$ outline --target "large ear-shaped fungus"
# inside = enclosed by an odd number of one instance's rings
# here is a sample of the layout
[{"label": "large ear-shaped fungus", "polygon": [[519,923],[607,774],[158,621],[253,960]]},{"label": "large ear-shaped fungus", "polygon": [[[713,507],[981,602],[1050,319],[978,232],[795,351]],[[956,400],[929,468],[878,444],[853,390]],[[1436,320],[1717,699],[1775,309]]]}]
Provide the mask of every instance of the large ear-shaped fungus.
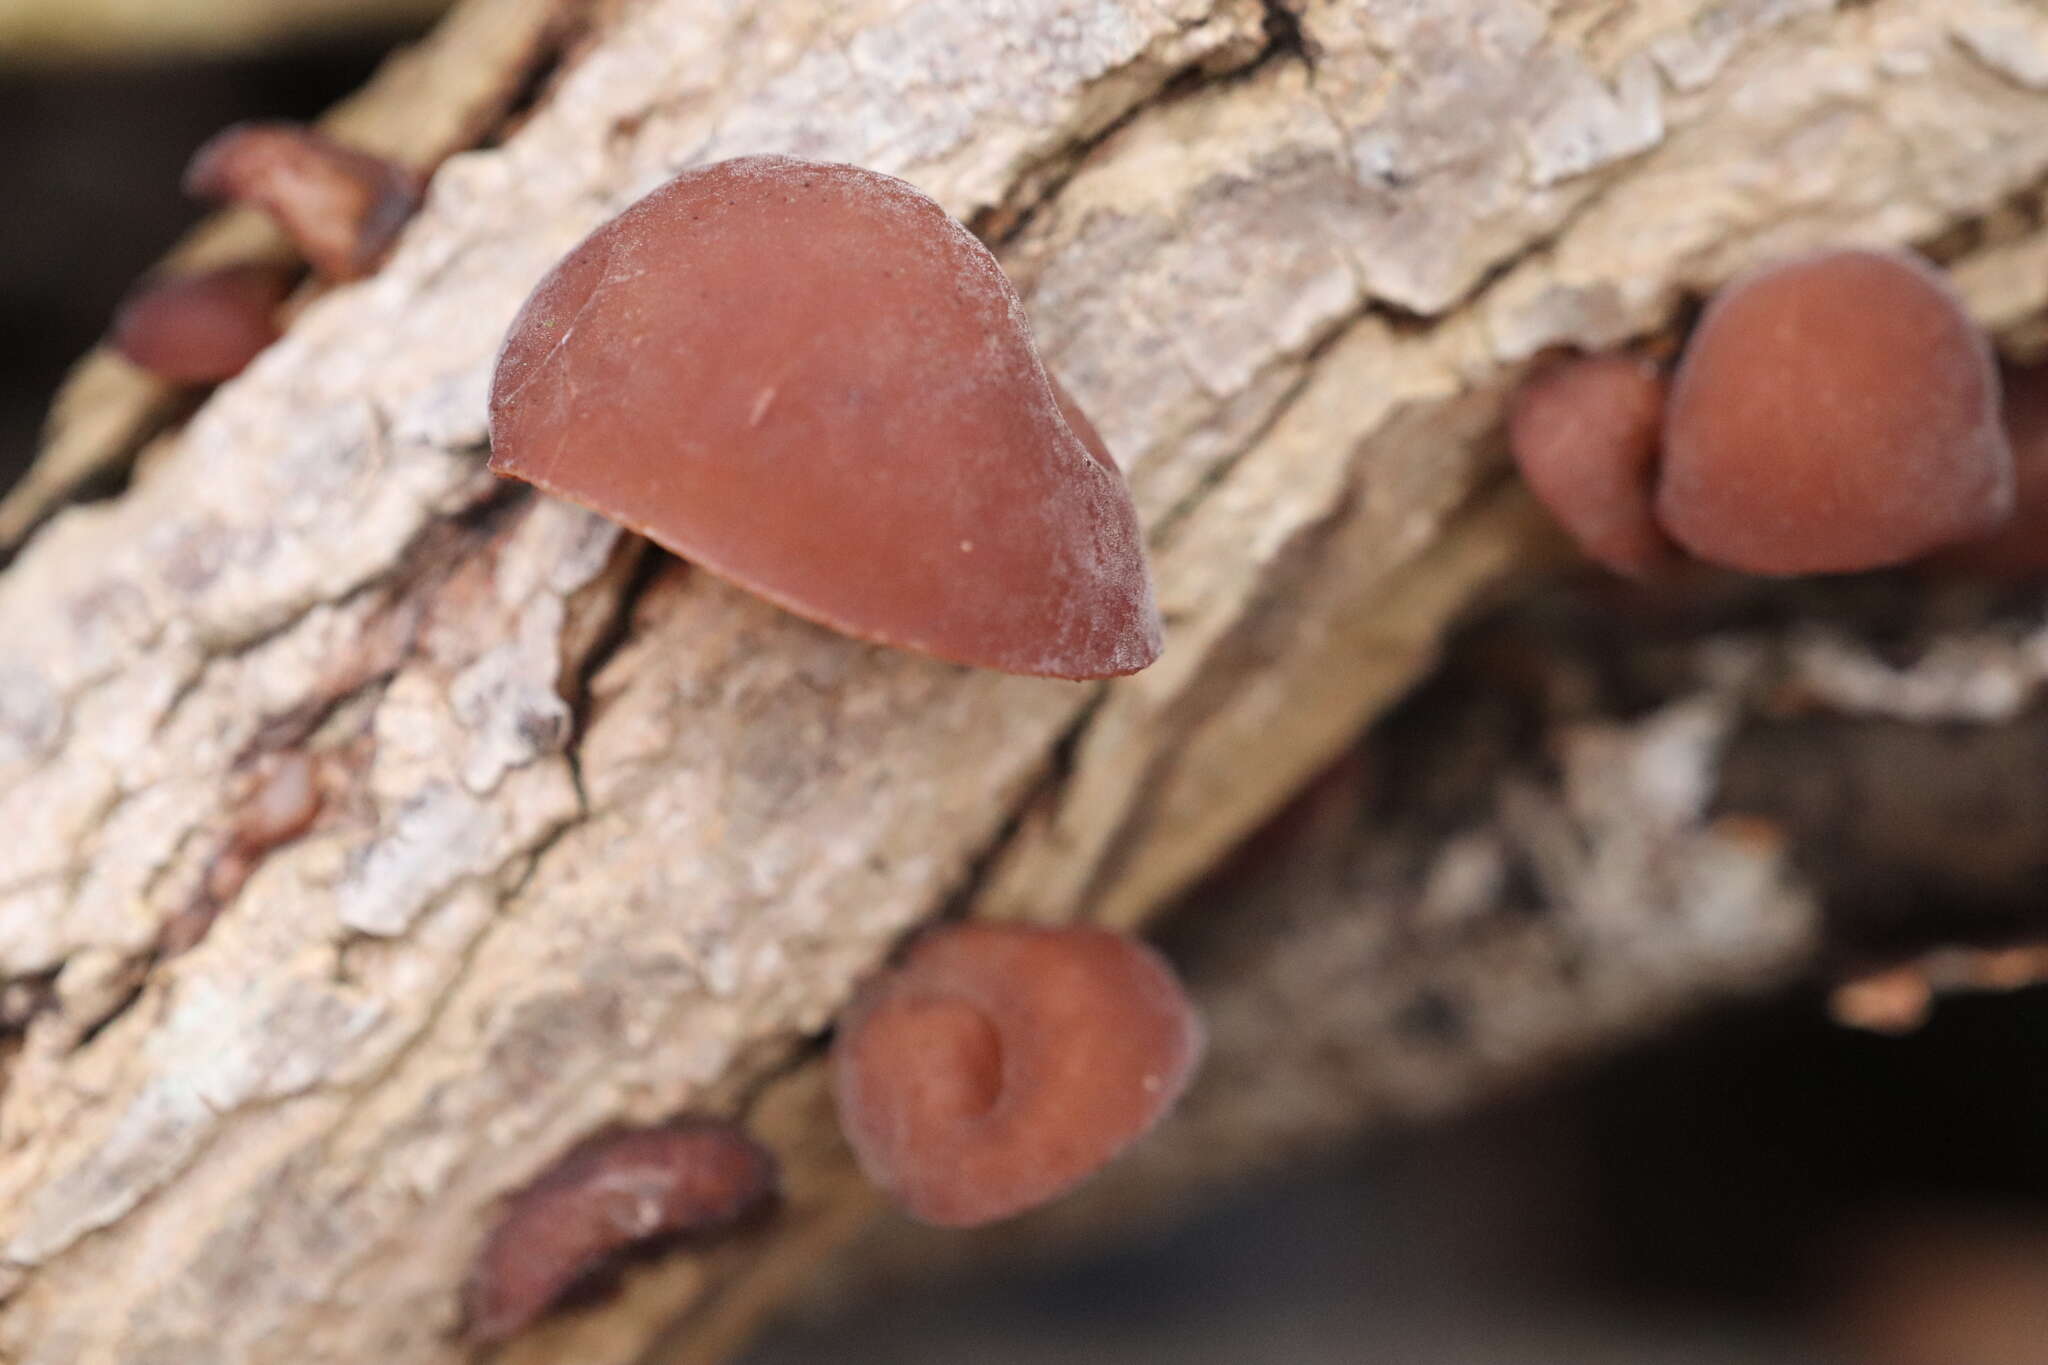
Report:
[{"label": "large ear-shaped fungus", "polygon": [[935,930],[916,942],[903,964],[869,984],[841,1022],[831,1058],[840,1123],[866,1174],[915,1218],[940,1226],[974,1226],[1011,1216],[1067,1192],[1103,1166],[1169,1111],[1192,1076],[1203,1046],[1200,1021],[1165,961],[1139,941],[1097,929],[970,923]]},{"label": "large ear-shaped fungus", "polygon": [[292,288],[292,272],[270,265],[249,264],[147,281],[128,297],[117,310],[110,336],[114,348],[133,364],[174,384],[213,384],[232,377],[280,334],[275,314]]},{"label": "large ear-shaped fungus", "polygon": [[1588,556],[1613,571],[1632,577],[1649,577],[1672,562],[1675,550],[1654,519],[1653,496],[1666,387],[1655,365],[1620,353],[1567,359],[1536,372],[1517,392],[1509,413],[1509,446],[1528,485]]},{"label": "large ear-shaped fungus", "polygon": [[596,230],[542,281],[509,330],[491,394],[492,468],[588,506],[791,611],[851,635],[982,667],[1070,678],[1129,674],[1157,657],[1160,630],[1134,509],[1120,473],[1076,431],[1038,358],[1018,297],[987,250],[933,201],[903,181],[855,167],[762,155],[686,171]]},{"label": "large ear-shaped fungus", "polygon": [[1727,286],[1707,308],[1683,355],[1668,405],[1657,511],[1665,530],[1701,559],[1748,572],[1779,575],[1857,571],[1898,564],[1996,527],[2012,506],[2012,460],[2000,423],[1998,379],[1988,344],[1941,275],[1914,256],[1891,252],[1838,249],[1769,265]]},{"label": "large ear-shaped fungus", "polygon": [[187,167],[183,186],[193,196],[247,203],[268,212],[321,276],[338,281],[371,274],[421,200],[421,178],[407,167],[342,145],[314,130],[291,123],[243,123],[222,130],[199,149]]}]

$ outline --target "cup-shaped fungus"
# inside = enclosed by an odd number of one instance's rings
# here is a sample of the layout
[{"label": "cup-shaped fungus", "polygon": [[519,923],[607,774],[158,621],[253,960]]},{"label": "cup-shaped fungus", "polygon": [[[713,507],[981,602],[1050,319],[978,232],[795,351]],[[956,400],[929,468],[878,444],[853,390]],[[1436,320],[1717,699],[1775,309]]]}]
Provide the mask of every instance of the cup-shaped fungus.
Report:
[{"label": "cup-shaped fungus", "polygon": [[1621,353],[1567,359],[1538,371],[1517,391],[1508,417],[1510,448],[1527,484],[1590,558],[1629,577],[1649,577],[1673,560],[1673,548],[1653,516],[1654,489],[1666,387],[1655,365]]},{"label": "cup-shaped fungus", "polygon": [[187,167],[183,186],[190,195],[250,204],[267,212],[293,241],[319,275],[334,280],[355,279],[372,272],[421,200],[420,178],[407,167],[340,144],[310,128],[288,123],[243,123],[224,129],[200,148]]},{"label": "cup-shaped fungus", "polygon": [[733,1123],[691,1117],[652,1127],[612,1129],[581,1142],[511,1200],[477,1256],[464,1292],[465,1337],[475,1344],[491,1344],[511,1337],[578,1290],[599,1284],[633,1252],[680,1238],[718,1233],[732,1228],[775,1197],[778,1175],[775,1158]]},{"label": "cup-shaped fungus", "polygon": [[1898,564],[1993,528],[2009,513],[2012,496],[2012,458],[2000,424],[1998,380],[1989,347],[1942,276],[1915,256],[1893,252],[1839,249],[1770,264],[1730,284],[1709,304],[1683,355],[1667,407],[1656,513],[1668,533],[1699,558],[1741,571],[1777,575],[1858,571]]},{"label": "cup-shaped fungus", "polygon": [[968,1227],[1006,1218],[1070,1191],[1153,1126],[1173,1105],[1192,1075],[1203,1046],[1200,1021],[1165,961],[1141,942],[1101,930],[970,923],[935,930],[915,943],[903,963],[868,985],[840,1023],[831,1060],[841,1126],[867,1176],[920,1222]]},{"label": "cup-shaped fungus", "polygon": [[1157,657],[1159,626],[1134,508],[1120,473],[1048,381],[1015,293],[988,250],[929,198],[900,180],[855,167],[763,155],[686,171],[596,230],[543,280],[513,323],[498,361],[491,398],[492,468],[588,506],[794,613],[856,637],[1003,671],[1076,678],[1129,674]]},{"label": "cup-shaped fungus", "polygon": [[146,282],[125,300],[116,313],[110,336],[114,348],[133,364],[174,384],[213,384],[234,376],[279,335],[276,313],[291,289],[291,272],[271,265],[247,264]]}]

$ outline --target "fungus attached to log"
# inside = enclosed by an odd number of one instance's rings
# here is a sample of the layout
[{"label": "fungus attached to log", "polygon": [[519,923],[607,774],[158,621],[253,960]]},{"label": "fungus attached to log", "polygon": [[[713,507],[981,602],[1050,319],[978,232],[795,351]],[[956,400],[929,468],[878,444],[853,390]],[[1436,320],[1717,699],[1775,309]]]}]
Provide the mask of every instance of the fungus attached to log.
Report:
[{"label": "fungus attached to log", "polygon": [[511,1200],[475,1261],[464,1295],[465,1338],[487,1345],[513,1336],[573,1293],[598,1286],[630,1256],[679,1238],[727,1231],[774,1198],[778,1178],[775,1158],[735,1125],[712,1119],[684,1119],[653,1127],[611,1130],[581,1142]]},{"label": "fungus attached to log", "polygon": [[1202,1048],[1201,1023],[1166,962],[1139,941],[1096,929],[966,923],[933,931],[915,943],[903,963],[868,985],[841,1022],[831,1061],[841,1127],[868,1177],[920,1221],[941,1226],[972,1226],[1006,1218],[1067,1192],[1097,1171],[1168,1112],[1192,1076]]},{"label": "fungus attached to log", "polygon": [[1682,357],[1667,410],[1656,510],[1665,530],[1697,557],[1741,571],[1778,575],[1858,571],[1898,564],[1994,528],[2012,507],[2012,460],[2000,423],[1998,381],[1989,346],[1943,278],[1918,258],[1901,253],[1840,249],[1765,266],[1726,287],[1707,308]]},{"label": "fungus attached to log", "polygon": [[1615,572],[1632,577],[1650,577],[1673,560],[1673,547],[1658,525],[1653,512],[1654,488],[1666,384],[1653,364],[1621,354],[1566,359],[1533,375],[1516,394],[1509,416],[1509,445],[1527,484],[1589,557]]},{"label": "fungus attached to log", "polygon": [[342,145],[309,128],[289,123],[244,123],[223,130],[198,150],[187,169],[183,186],[195,196],[250,204],[267,212],[289,236],[318,274],[332,280],[356,279],[373,271],[420,202],[420,177],[404,166]]},{"label": "fungus attached to log", "polygon": [[131,363],[173,384],[216,384],[237,374],[280,334],[275,315],[292,288],[292,272],[271,265],[247,264],[145,282],[117,309],[110,336],[114,348]]},{"label": "fungus attached to log", "polygon": [[492,468],[588,506],[796,614],[861,638],[1003,671],[1073,678],[1123,675],[1148,665],[1159,652],[1159,625],[1134,508],[1120,473],[1042,367],[1017,296],[989,251],[930,199],[902,181],[855,167],[751,156],[685,172],[596,230],[542,281],[513,324],[500,356],[491,397]]}]

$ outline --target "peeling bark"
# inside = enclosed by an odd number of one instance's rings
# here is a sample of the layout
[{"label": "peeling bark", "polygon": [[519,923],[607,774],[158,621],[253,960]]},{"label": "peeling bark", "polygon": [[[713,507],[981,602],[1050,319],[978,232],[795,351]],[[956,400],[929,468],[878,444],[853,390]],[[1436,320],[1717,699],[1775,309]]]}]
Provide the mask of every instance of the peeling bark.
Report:
[{"label": "peeling bark", "polygon": [[[1502,471],[1498,409],[1525,360],[1547,345],[1658,335],[1692,295],[1765,254],[1834,238],[1939,242],[1981,314],[2021,338],[2048,289],[2036,195],[2048,167],[2048,38],[2022,5],[1938,0],[1316,3],[1286,21],[1251,0],[865,0],[843,5],[646,0],[609,14],[504,145],[450,158],[382,273],[311,302],[283,340],[168,438],[118,498],[60,512],[0,577],[0,967],[28,1014],[0,1104],[0,1352],[22,1362],[459,1360],[457,1294],[498,1201],[594,1131],[689,1112],[741,1115],[784,1165],[786,1205],[772,1228],[635,1273],[612,1305],[545,1324],[498,1359],[710,1360],[871,1206],[836,1142],[810,1053],[851,988],[913,926],[944,911],[1137,924],[1191,883],[1426,669],[1447,626],[1489,585],[1542,568],[1555,544]],[[682,166],[762,150],[856,162],[908,178],[989,234],[1026,296],[1046,356],[1122,460],[1152,536],[1169,653],[1146,674],[1098,688],[977,674],[836,638],[639,547],[593,516],[494,485],[483,468],[484,396],[497,339],[534,280],[591,227]],[[1659,1007],[1783,972],[1810,934],[1801,890],[1744,840],[1697,829],[1681,792],[1660,844],[1642,844],[1630,783],[1591,778],[1573,819],[1611,825],[1622,872],[1648,863],[1683,934],[1645,944],[1625,919],[1579,944],[1599,981],[1627,981],[1650,952]],[[279,752],[308,754],[332,784],[311,827],[256,860],[184,953],[160,953],[164,927],[204,897],[251,767]],[[1543,945],[1477,954],[1451,934],[1441,971],[1543,983]],[[1584,1016],[1551,1045],[1589,1045],[1642,1013]],[[1631,772],[1634,731],[1584,761]],[[1412,1084],[1446,1104],[1463,1090],[1422,1068]]]}]

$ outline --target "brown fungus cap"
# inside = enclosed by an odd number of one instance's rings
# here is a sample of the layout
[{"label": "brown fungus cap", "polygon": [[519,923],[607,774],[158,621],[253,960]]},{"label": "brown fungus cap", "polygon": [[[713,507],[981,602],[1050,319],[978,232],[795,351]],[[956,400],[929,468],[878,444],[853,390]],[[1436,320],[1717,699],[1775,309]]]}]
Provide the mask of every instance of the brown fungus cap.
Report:
[{"label": "brown fungus cap", "polygon": [[1745,572],[1778,575],[1859,571],[1898,564],[1997,526],[2012,506],[2012,460],[2000,423],[1998,380],[1988,344],[1942,277],[1917,257],[1895,252],[1838,249],[1765,266],[1727,286],[1709,305],[1685,350],[1668,405],[1656,512],[1667,532],[1699,558]]},{"label": "brown fungus cap", "polygon": [[1571,357],[1539,370],[1517,391],[1509,415],[1509,445],[1527,484],[1590,558],[1619,574],[1640,578],[1652,576],[1672,562],[1675,550],[1653,517],[1653,500],[1666,386],[1654,363],[1621,354]]},{"label": "brown fungus cap", "polygon": [[870,983],[843,1019],[832,1052],[833,1081],[842,1128],[868,1177],[920,1221],[941,1226],[975,1226],[1011,1216],[1065,1193],[1097,1171],[1169,1111],[1190,1079],[1203,1049],[1200,1021],[1165,960],[1137,940],[1096,929],[967,923],[935,930],[916,942],[903,964]]},{"label": "brown fungus cap", "polygon": [[478,1345],[509,1339],[579,1290],[600,1282],[635,1251],[680,1238],[717,1234],[733,1228],[775,1198],[779,1176],[775,1158],[735,1124],[710,1118],[683,1118],[656,1126],[611,1129],[582,1141],[511,1199],[477,1255],[464,1291],[464,1338]]},{"label": "brown fungus cap", "polygon": [[232,125],[202,145],[187,167],[183,188],[193,196],[246,203],[267,212],[293,241],[319,275],[338,281],[357,278],[372,273],[420,202],[422,183],[415,172],[394,162],[341,145],[315,130],[292,123],[258,123]]},{"label": "brown fungus cap", "polygon": [[1047,379],[1015,293],[988,251],[929,198],[900,180],[855,167],[751,156],[685,172],[595,231],[543,280],[512,325],[499,359],[491,399],[492,468],[583,504],[802,616],[859,637],[1004,671],[1078,679],[1132,673],[1158,656],[1159,627],[1134,508],[1120,474]]},{"label": "brown fungus cap", "polygon": [[171,383],[196,385],[218,383],[236,375],[280,334],[275,314],[292,288],[292,273],[276,266],[247,264],[145,282],[117,310],[109,338],[116,350],[131,363]]}]

